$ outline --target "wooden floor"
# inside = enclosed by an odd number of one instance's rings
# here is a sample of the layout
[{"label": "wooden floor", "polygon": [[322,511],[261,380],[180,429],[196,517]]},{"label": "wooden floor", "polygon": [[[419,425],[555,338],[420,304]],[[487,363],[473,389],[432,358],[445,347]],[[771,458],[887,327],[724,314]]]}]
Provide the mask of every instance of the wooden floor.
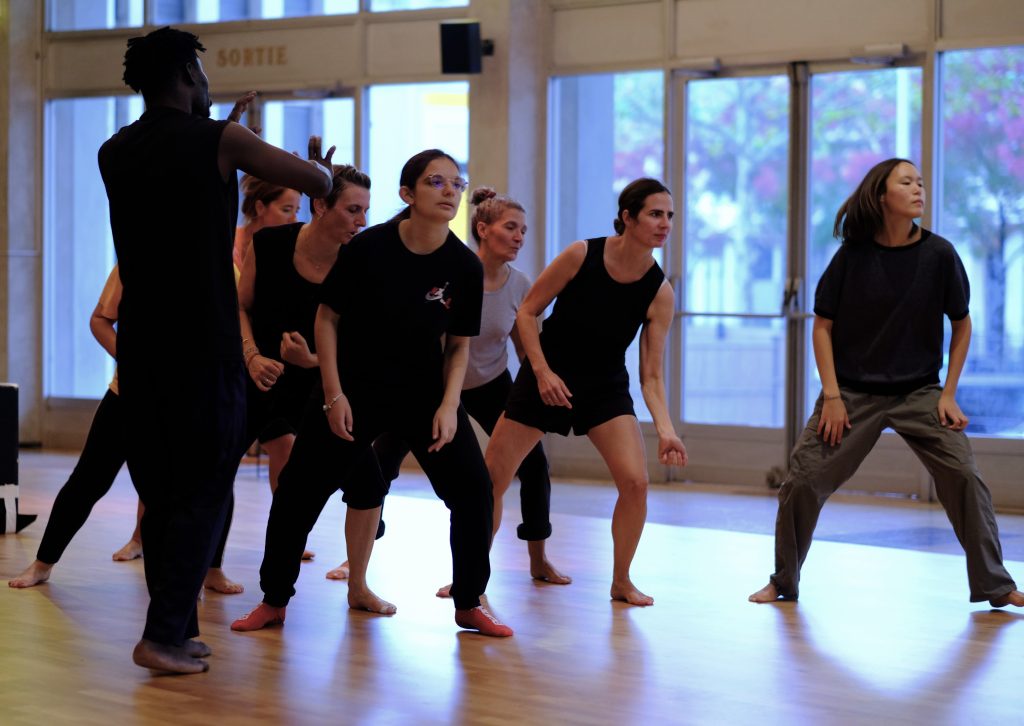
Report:
[{"label": "wooden floor", "polygon": [[[285,627],[252,634],[232,633],[227,624],[259,602],[258,574],[269,495],[265,481],[248,465],[236,483],[237,509],[226,561],[226,572],[247,586],[240,596],[207,595],[200,607],[203,637],[215,650],[209,674],[157,678],[131,664],[130,652],[141,631],[147,601],[141,561],[114,564],[109,555],[128,538],[136,500],[124,472],[67,551],[48,584],[22,592],[0,587],[0,724],[219,724],[589,724],[608,723],[665,724],[1023,723],[1024,615],[967,603],[963,557],[944,553],[818,540],[805,567],[801,603],[755,606],[745,596],[764,583],[772,564],[772,538],[766,534],[690,525],[648,524],[634,566],[634,580],[657,600],[654,608],[633,608],[608,601],[611,548],[608,517],[566,513],[558,503],[574,499],[610,503],[614,497],[608,486],[557,485],[551,558],[576,580],[568,588],[531,582],[523,545],[514,539],[513,506],[494,548],[489,596],[493,608],[517,633],[502,641],[457,630],[450,603],[432,595],[450,576],[445,511],[415,474],[402,477],[385,508],[388,535],[378,543],[371,566],[371,585],[400,609],[393,618],[350,612],[345,605],[346,584],[324,580],[324,573],[343,559],[341,502],[333,498],[310,538],[317,560],[304,566]],[[44,515],[21,535],[0,537],[0,578],[11,578],[32,560],[54,495],[74,463],[74,456],[29,453],[21,459],[22,511]],[[709,508],[708,522],[743,521],[752,510],[773,517],[772,500],[677,487],[659,489],[651,501],[653,510]],[[934,508],[881,506],[878,517],[917,530]],[[850,506],[863,521],[865,504],[836,501],[825,510],[835,526]],[[999,517],[1007,538],[1024,533],[1024,517]],[[1009,562],[1011,572],[1024,579],[1024,563]]]}]

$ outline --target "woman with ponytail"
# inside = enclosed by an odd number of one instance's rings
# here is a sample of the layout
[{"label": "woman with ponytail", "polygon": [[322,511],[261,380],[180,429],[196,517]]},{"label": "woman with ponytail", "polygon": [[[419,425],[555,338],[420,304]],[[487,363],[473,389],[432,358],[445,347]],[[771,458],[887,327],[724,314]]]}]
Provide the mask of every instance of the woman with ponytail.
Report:
[{"label": "woman with ponytail", "polygon": [[[675,432],[667,408],[662,369],[665,341],[674,310],[674,294],[652,252],[664,244],[672,228],[673,204],[669,190],[655,179],[640,179],[628,184],[620,195],[614,235],[574,242],[543,271],[518,309],[517,328],[526,358],[513,386],[504,415],[498,420],[485,456],[498,503],[520,464],[545,433],[588,435],[607,464],[619,492],[612,520],[614,560],[610,597],[635,605],[652,605],[654,599],[640,591],[630,579],[630,566],[645,523],[648,478],[643,441],[630,394],[624,353],[640,330],[640,374],[642,391],[659,436],[658,459],[665,465],[684,466],[687,459],[684,445]],[[540,333],[537,317],[554,301],[554,309]],[[543,556],[543,539],[531,550],[531,557]]]}]

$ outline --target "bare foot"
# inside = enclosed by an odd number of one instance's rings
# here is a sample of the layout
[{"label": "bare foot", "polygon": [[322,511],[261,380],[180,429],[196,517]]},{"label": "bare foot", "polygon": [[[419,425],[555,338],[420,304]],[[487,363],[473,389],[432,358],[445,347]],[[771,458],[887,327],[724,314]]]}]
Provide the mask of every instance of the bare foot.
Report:
[{"label": "bare foot", "polygon": [[465,610],[455,609],[455,623],[462,628],[477,631],[483,635],[495,637],[508,637],[513,635],[513,630],[499,621],[494,615],[481,605],[471,609]]},{"label": "bare foot", "polygon": [[210,567],[204,580],[204,588],[212,590],[224,594],[239,594],[244,592],[244,586],[231,580],[226,576],[221,568],[216,568]]},{"label": "bare foot", "polygon": [[350,609],[361,610],[386,615],[391,615],[397,612],[396,606],[382,599],[367,588],[361,591],[354,591],[350,589],[348,595],[348,601]]},{"label": "bare foot", "polygon": [[234,621],[230,626],[232,630],[242,632],[254,631],[274,625],[281,625],[285,622],[286,608],[276,608],[261,602],[257,607],[241,618]]},{"label": "bare foot", "polygon": [[206,661],[190,656],[184,647],[174,646],[157,643],[143,638],[134,648],[132,657],[134,662],[142,667],[170,673],[185,674],[203,673],[209,669],[209,665]]},{"label": "bare foot", "polygon": [[1015,590],[1007,594],[998,598],[989,601],[992,607],[1000,608],[1008,605],[1012,605],[1016,607],[1024,607],[1024,593],[1017,590]]},{"label": "bare foot", "polygon": [[652,606],[655,600],[641,592],[633,585],[631,581],[628,580],[619,584],[613,583],[611,588],[610,595],[612,599],[624,602],[631,605],[642,606]]},{"label": "bare foot", "polygon": [[344,580],[348,579],[350,572],[348,559],[342,564],[326,573],[326,579],[335,580]]},{"label": "bare foot", "polygon": [[141,540],[132,539],[112,555],[113,561],[130,561],[142,557],[143,553],[142,544]]},{"label": "bare foot", "polygon": [[188,656],[194,658],[205,658],[212,655],[212,649],[205,643],[201,641],[192,639],[194,640],[186,640],[183,645],[183,649]]},{"label": "bare foot", "polygon": [[451,598],[451,590],[452,584],[447,584],[436,591],[436,597],[441,598]]},{"label": "bare foot", "polygon": [[530,572],[533,579],[552,584],[565,585],[571,584],[572,578],[561,573],[545,558],[543,561],[535,564],[531,560]]},{"label": "bare foot", "polygon": [[315,553],[309,550],[304,550],[301,557],[301,561],[312,561],[315,557]]},{"label": "bare foot", "polygon": [[36,560],[17,577],[8,581],[9,587],[16,588],[28,588],[46,582],[49,578],[53,565],[44,563],[38,560]]},{"label": "bare foot", "polygon": [[769,584],[749,596],[747,601],[760,604],[774,602],[780,599],[779,593],[773,583],[769,582]]}]

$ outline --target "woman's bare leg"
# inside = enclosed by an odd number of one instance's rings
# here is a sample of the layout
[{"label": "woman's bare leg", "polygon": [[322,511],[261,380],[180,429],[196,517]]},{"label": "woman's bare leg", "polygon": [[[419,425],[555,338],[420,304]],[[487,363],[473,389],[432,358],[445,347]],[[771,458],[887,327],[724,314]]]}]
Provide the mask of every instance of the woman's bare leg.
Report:
[{"label": "woman's bare leg", "polygon": [[618,496],[612,519],[612,531],[614,546],[614,561],[611,597],[634,605],[653,605],[654,600],[637,589],[630,579],[630,567],[646,521],[648,477],[643,442],[638,422],[634,416],[625,415],[617,417],[591,429],[587,434],[608,466],[618,490]]},{"label": "woman's bare leg", "polygon": [[[507,418],[502,414],[497,421],[485,453],[485,461],[492,480],[494,496],[494,526],[492,538],[499,530],[503,513],[503,498],[523,460],[543,437],[543,431]],[[528,547],[531,563],[531,576],[536,579],[558,584],[568,584],[572,579],[560,573],[546,558],[544,540],[528,541]]]},{"label": "woman's bare leg", "polygon": [[137,512],[136,525],[133,534],[128,542],[111,556],[114,561],[129,561],[141,557],[143,553],[142,548],[141,521],[145,508],[140,498],[137,507]]}]

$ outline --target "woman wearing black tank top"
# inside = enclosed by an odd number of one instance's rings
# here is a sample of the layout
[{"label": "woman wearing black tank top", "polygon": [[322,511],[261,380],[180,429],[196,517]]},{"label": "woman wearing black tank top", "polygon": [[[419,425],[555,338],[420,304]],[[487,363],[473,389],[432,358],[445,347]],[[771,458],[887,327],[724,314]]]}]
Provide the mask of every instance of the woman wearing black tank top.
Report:
[{"label": "woman wearing black tank top", "polygon": [[[269,479],[272,493],[277,487],[279,473],[289,458],[306,401],[317,382],[319,359],[314,351],[313,326],[319,301],[319,287],[337,258],[339,249],[365,227],[370,198],[370,178],[351,165],[335,165],[332,191],[328,197],[311,201],[312,220],[307,224],[292,224],[258,231],[250,253],[245,256],[238,288],[240,318],[246,367],[250,377],[247,393],[246,449],[255,439],[269,453]],[[306,550],[302,559],[311,559],[314,554]]]},{"label": "woman wearing black tank top", "polygon": [[[541,273],[517,312],[517,328],[527,356],[487,449],[486,462],[494,484],[495,523],[501,518],[502,498],[523,458],[547,432],[587,434],[606,463],[619,491],[612,521],[614,560],[611,597],[634,605],[653,605],[653,598],[641,592],[630,580],[630,566],[645,523],[648,476],[642,436],[629,393],[624,353],[640,329],[640,375],[643,394],[659,435],[659,459],[664,465],[683,466],[687,461],[686,449],[674,430],[667,408],[662,368],[665,342],[674,309],[674,295],[652,253],[662,246],[670,233],[674,211],[670,191],[654,179],[636,179],[620,194],[615,236],[574,242]],[[544,540],[530,543],[531,561],[544,561]],[[540,334],[537,318],[554,301],[554,311]]]}]

